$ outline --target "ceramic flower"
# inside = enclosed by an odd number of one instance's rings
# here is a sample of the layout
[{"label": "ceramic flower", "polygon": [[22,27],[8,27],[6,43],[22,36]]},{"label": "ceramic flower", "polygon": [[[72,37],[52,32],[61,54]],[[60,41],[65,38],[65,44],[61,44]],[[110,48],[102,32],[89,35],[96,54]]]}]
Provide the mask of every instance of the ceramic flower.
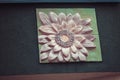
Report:
[{"label": "ceramic flower", "polygon": [[57,14],[53,12],[49,12],[49,14],[48,15],[43,12],[39,12],[39,19],[41,23],[41,27],[40,25],[39,30],[40,35],[38,37],[39,44],[41,45],[40,52],[40,61],[44,61],[47,60],[49,62],[61,62],[78,61],[86,61],[87,57],[89,54],[88,49],[92,49],[96,47],[94,43],[92,42],[96,39],[95,38],[92,34],[92,28],[90,26],[91,20],[90,18],[84,19],[82,19],[79,13],[76,13],[73,15],[70,13],[66,15],[67,14],[62,13],[62,12],[57,15]]}]

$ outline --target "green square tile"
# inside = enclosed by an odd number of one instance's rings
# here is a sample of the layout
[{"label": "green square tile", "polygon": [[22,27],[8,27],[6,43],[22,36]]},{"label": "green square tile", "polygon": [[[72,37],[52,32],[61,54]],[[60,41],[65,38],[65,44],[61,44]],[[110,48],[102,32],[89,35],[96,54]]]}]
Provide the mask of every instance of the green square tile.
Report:
[{"label": "green square tile", "polygon": [[[86,59],[87,62],[94,61],[102,61],[101,49],[100,44],[99,35],[97,25],[96,16],[95,9],[93,8],[37,8],[36,11],[37,23],[37,27],[40,27],[41,25],[38,14],[39,12],[43,12],[47,14],[52,11],[53,13],[54,11],[57,15],[61,12],[65,13],[66,14],[71,13],[72,14],[79,13],[83,19],[86,18],[91,18],[92,22],[91,20],[91,25],[90,26],[93,30],[92,34],[97,38],[95,39],[94,43],[96,46],[96,48],[92,50],[88,50],[89,54],[87,57],[87,61]],[[40,63],[48,63],[48,61],[46,60],[44,61],[40,61]],[[39,45],[39,49],[42,47],[40,46],[42,45],[38,44]],[[41,35],[39,32],[38,35]],[[73,61],[71,60],[71,62],[75,62]]]}]

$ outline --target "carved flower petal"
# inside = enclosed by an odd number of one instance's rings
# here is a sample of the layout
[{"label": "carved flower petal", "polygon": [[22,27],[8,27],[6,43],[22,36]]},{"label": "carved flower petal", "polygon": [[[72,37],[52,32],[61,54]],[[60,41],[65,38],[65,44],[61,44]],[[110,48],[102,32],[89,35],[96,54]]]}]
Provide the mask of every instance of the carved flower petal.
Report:
[{"label": "carved flower petal", "polygon": [[45,35],[48,34],[55,34],[56,33],[50,25],[45,25],[40,27],[39,26],[39,31],[45,34]]},{"label": "carved flower petal", "polygon": [[40,39],[44,39],[48,36],[46,35],[41,35],[37,37]]},{"label": "carved flower petal", "polygon": [[59,51],[58,58],[59,61],[62,62],[64,61],[61,51]]},{"label": "carved flower petal", "polygon": [[38,43],[40,44],[44,44],[48,42],[46,39],[38,39]]},{"label": "carved flower petal", "polygon": [[45,53],[40,53],[40,60],[44,60],[48,58],[48,52],[43,52]]},{"label": "carved flower petal", "polygon": [[79,42],[83,42],[86,38],[82,35],[75,35],[75,40],[76,38]]},{"label": "carved flower petal", "polygon": [[67,23],[64,21],[62,21],[62,26],[61,24],[62,30],[63,30],[67,28]]},{"label": "carved flower petal", "polygon": [[70,62],[71,56],[69,52],[68,56],[64,56],[64,60],[68,62],[69,60]]},{"label": "carved flower petal", "polygon": [[40,20],[41,21],[43,25],[50,24],[51,23],[49,18],[45,13],[41,12],[39,12],[39,16]]},{"label": "carved flower petal", "polygon": [[42,52],[49,51],[51,48],[47,45],[49,44],[44,44],[43,46],[42,44],[40,51]]},{"label": "carved flower petal", "polygon": [[83,46],[81,50],[80,48],[80,52],[86,55],[87,57],[88,53],[88,50],[85,48]]},{"label": "carved flower petal", "polygon": [[49,13],[50,18],[53,23],[58,23],[58,17],[56,13],[52,12]]},{"label": "carved flower petal", "polygon": [[78,27],[74,28],[72,32],[74,32],[76,34],[81,32],[83,28],[80,24]]},{"label": "carved flower petal", "polygon": [[82,44],[77,40],[76,41],[75,39],[74,44],[77,48],[82,48]]},{"label": "carved flower petal", "polygon": [[87,34],[92,32],[93,30],[91,27],[87,26],[83,28],[81,33],[83,34]]},{"label": "carved flower petal", "polygon": [[49,42],[48,45],[52,47],[56,45],[57,45],[55,41],[56,40],[53,40]]},{"label": "carved flower petal", "polygon": [[72,45],[71,48],[72,52],[77,52],[77,49],[75,45]]},{"label": "carved flower petal", "polygon": [[84,37],[85,35],[86,39],[91,40],[89,41],[94,41],[95,40],[95,36],[91,34],[85,34]]},{"label": "carved flower petal", "polygon": [[62,24],[62,21],[66,21],[66,15],[65,14],[61,12],[59,15],[59,19],[58,17],[59,21],[59,23]]},{"label": "carved flower petal", "polygon": [[54,31],[58,32],[58,29],[56,24],[51,24],[52,27]]},{"label": "carved flower petal", "polygon": [[70,48],[62,48],[62,52],[65,57],[67,57],[70,53]]},{"label": "carved flower petal", "polygon": [[51,61],[57,58],[58,54],[53,54],[55,53],[51,50],[48,57],[48,60]]},{"label": "carved flower petal", "polygon": [[55,39],[55,35],[48,35],[47,38],[49,40],[54,40]]},{"label": "carved flower petal", "polygon": [[72,20],[73,17],[71,13],[70,12],[67,16],[67,21],[68,21]]},{"label": "carved flower petal", "polygon": [[87,48],[95,48],[96,46],[94,43],[89,40],[86,39],[83,43],[83,46]]},{"label": "carved flower petal", "polygon": [[61,46],[57,45],[55,45],[54,50],[54,52],[57,52],[61,50],[62,49]]},{"label": "carved flower petal", "polygon": [[47,43],[48,41],[46,39],[47,36],[45,35],[41,35],[39,36],[38,37],[38,42],[41,44]]},{"label": "carved flower petal", "polygon": [[67,23],[64,21],[62,21],[61,25],[58,25],[58,29],[59,31],[63,30],[67,28]]},{"label": "carved flower petal", "polygon": [[80,52],[78,52],[80,61],[86,61],[86,56]]},{"label": "carved flower petal", "polygon": [[85,26],[90,24],[91,20],[92,19],[89,18],[81,20],[81,24]]},{"label": "carved flower petal", "polygon": [[79,13],[76,13],[73,17],[74,22],[78,25],[79,24],[80,24],[81,17]]},{"label": "carved flower petal", "polygon": [[76,58],[77,60],[79,56],[77,52],[75,53],[71,52],[71,54],[72,58],[76,60]]},{"label": "carved flower petal", "polygon": [[70,31],[74,30],[76,27],[76,25],[74,21],[73,20],[69,20],[67,26]]}]

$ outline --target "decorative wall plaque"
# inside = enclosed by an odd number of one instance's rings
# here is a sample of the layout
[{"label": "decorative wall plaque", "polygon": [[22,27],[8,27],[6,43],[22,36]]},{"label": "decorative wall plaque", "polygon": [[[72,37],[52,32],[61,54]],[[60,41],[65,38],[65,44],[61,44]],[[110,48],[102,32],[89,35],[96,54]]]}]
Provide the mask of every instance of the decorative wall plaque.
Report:
[{"label": "decorative wall plaque", "polygon": [[102,61],[100,44],[98,31],[97,26],[95,10],[94,8],[38,8],[36,9],[37,19],[38,37],[39,53],[39,57],[40,63],[48,63],[67,62],[78,62],[85,61],[83,62],[98,61]]}]

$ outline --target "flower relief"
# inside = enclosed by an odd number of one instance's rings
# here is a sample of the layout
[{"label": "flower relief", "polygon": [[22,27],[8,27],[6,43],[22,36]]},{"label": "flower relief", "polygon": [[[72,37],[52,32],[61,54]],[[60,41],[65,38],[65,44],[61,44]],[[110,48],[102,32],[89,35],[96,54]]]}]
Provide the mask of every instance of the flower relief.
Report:
[{"label": "flower relief", "polygon": [[90,50],[96,48],[96,45],[92,42],[96,39],[95,38],[92,34],[93,29],[90,26],[91,20],[90,18],[82,19],[79,13],[76,13],[73,15],[70,13],[66,15],[67,14],[62,13],[62,12],[57,15],[55,12],[49,12],[49,14],[48,15],[43,12],[39,12],[39,19],[41,23],[41,27],[40,25],[39,30],[40,35],[38,37],[39,44],[41,45],[40,50],[40,59],[41,63],[42,61],[55,62],[69,62],[82,61],[86,61],[89,54],[88,50]]}]

